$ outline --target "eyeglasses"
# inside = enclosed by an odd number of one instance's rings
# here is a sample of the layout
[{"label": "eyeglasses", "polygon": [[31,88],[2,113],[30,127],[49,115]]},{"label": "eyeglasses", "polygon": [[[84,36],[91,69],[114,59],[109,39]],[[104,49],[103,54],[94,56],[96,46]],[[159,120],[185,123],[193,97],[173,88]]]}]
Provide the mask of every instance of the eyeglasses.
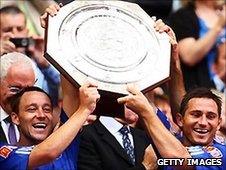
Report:
[{"label": "eyeglasses", "polygon": [[9,89],[10,93],[15,94],[19,93],[23,88],[18,86],[9,86]]},{"label": "eyeglasses", "polygon": [[[20,86],[10,86],[8,87],[11,94],[16,94],[20,92],[24,87]],[[34,83],[35,84],[38,80],[37,78]]]}]

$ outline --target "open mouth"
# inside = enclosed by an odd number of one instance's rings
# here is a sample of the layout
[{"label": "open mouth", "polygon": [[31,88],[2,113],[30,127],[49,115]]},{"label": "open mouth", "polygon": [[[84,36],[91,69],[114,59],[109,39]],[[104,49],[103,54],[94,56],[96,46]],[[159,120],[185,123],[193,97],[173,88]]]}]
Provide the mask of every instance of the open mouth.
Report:
[{"label": "open mouth", "polygon": [[194,131],[199,134],[204,135],[208,133],[210,131],[206,129],[195,128]]},{"label": "open mouth", "polygon": [[45,123],[36,123],[32,125],[35,129],[44,130],[47,126],[47,124]]}]

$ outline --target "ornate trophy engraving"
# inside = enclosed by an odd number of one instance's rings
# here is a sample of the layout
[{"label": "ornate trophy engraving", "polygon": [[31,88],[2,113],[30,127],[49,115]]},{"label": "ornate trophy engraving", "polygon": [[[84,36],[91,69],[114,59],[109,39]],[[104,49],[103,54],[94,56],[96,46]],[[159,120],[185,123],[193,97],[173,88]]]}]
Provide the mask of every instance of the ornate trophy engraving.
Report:
[{"label": "ornate trophy engraving", "polygon": [[160,34],[155,31],[153,27],[154,22],[137,4],[119,1],[75,1],[59,9],[59,13],[54,17],[49,17],[46,41],[47,41],[46,52],[46,58],[63,74],[73,83],[80,85],[89,77],[98,81],[98,89],[109,94],[124,95],[128,93],[125,88],[127,83],[136,83],[141,90],[144,91],[168,79],[170,67],[170,45],[168,36],[164,33]]}]

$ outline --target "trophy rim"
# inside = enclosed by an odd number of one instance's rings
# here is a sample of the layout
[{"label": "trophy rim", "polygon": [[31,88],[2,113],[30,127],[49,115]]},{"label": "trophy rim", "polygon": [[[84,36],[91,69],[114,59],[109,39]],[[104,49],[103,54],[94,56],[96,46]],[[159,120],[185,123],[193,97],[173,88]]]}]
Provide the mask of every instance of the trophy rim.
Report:
[{"label": "trophy rim", "polygon": [[[168,36],[165,33],[161,34],[155,32],[153,27],[154,21],[136,4],[127,2],[119,1],[87,1],[76,7],[79,2],[75,1],[63,7],[57,15],[57,16],[49,18],[48,25],[45,36],[46,38],[46,44],[45,57],[65,76],[71,81],[74,85],[79,86],[85,82],[90,77],[98,82],[98,89],[105,93],[113,93],[116,95],[124,95],[129,93],[126,90],[126,84],[130,83],[134,83],[138,86],[141,91],[145,92],[161,84],[169,79],[170,55],[170,45]],[[153,73],[149,75],[145,73],[146,76],[139,80],[135,81],[131,81],[117,82],[117,78],[114,82],[109,82],[107,78],[114,74],[118,75],[114,77],[117,77],[119,75],[114,72],[110,72],[108,76],[102,79],[92,76],[92,74],[88,74],[84,71],[82,72],[78,70],[79,65],[87,64],[84,62],[75,62],[71,63],[66,60],[64,54],[66,54],[59,44],[59,34],[62,23],[69,14],[74,12],[76,12],[72,10],[79,10],[95,6],[100,6],[107,7],[116,9],[118,8],[123,11],[124,10],[127,12],[133,12],[133,10],[139,10],[140,12],[133,15],[138,17],[142,24],[149,28],[146,29],[153,31],[149,34],[154,34],[157,40],[158,48],[158,60],[162,61],[156,61],[154,66],[151,67],[156,67],[156,70],[150,69]],[[119,73],[123,75],[120,80],[125,79],[126,74],[122,71],[123,72]],[[97,72],[98,69],[94,67],[91,72]],[[152,62],[150,58],[147,64],[143,64],[146,66]],[[77,68],[73,68],[73,64],[78,66]],[[130,74],[137,74],[131,71]],[[158,67],[165,70],[163,71],[158,68]],[[111,64],[110,62],[106,62],[107,64]],[[164,69],[163,65],[167,65]],[[147,72],[148,68],[147,67],[145,71]],[[55,42],[52,45],[51,42]],[[106,71],[106,68],[102,69]]]}]

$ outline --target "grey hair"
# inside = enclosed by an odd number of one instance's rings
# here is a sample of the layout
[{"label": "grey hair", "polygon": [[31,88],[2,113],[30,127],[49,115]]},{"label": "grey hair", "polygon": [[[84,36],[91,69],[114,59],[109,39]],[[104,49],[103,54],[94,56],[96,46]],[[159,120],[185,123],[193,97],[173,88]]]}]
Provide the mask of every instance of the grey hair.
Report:
[{"label": "grey hair", "polygon": [[10,67],[14,65],[19,63],[20,65],[21,63],[21,67],[31,67],[34,71],[34,67],[31,59],[25,55],[21,53],[16,52],[13,52],[5,54],[0,57],[0,80],[3,80],[6,76]]}]

